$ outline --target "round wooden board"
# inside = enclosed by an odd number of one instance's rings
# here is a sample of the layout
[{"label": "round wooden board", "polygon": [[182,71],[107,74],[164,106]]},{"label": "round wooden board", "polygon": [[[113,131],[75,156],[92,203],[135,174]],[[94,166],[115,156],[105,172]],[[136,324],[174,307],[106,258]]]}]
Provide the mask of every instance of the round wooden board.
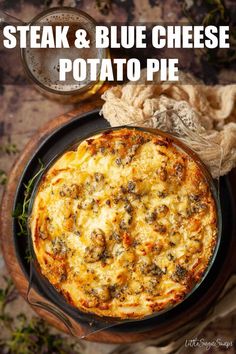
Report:
[{"label": "round wooden board", "polygon": [[[9,180],[4,193],[2,201],[0,218],[1,222],[0,227],[1,245],[6,264],[17,288],[20,294],[27,299],[28,281],[17,260],[16,254],[13,241],[12,226],[12,217],[11,217],[16,189],[21,175],[27,162],[33,154],[37,147],[50,133],[61,125],[69,121],[75,117],[95,109],[101,107],[101,101],[97,100],[92,103],[86,102],[81,104],[78,109],[66,114],[60,116],[51,121],[42,128],[29,142],[20,156],[17,160],[9,176]],[[230,275],[236,270],[236,263],[234,254],[234,250],[236,246],[236,237],[232,237],[227,258],[225,259],[219,274],[216,274],[216,280],[213,285],[203,296],[200,303],[196,303],[184,316],[179,316],[170,324],[164,324],[150,331],[142,332],[133,332],[125,333],[109,330],[104,330],[101,332],[91,334],[86,338],[87,340],[108,343],[127,343],[140,341],[159,337],[180,327],[204,312],[216,298],[219,293],[225,284]],[[57,328],[67,333],[68,330],[61,321],[46,311],[38,308],[33,309],[48,322]],[[230,173],[229,178],[231,182],[233,193],[236,199],[236,169]],[[34,291],[34,299],[40,299],[40,296]]]}]

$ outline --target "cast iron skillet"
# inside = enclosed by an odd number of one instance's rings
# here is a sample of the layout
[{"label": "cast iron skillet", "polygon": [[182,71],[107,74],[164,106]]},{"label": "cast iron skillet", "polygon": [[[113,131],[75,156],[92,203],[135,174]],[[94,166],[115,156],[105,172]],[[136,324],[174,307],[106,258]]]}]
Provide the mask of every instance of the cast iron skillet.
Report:
[{"label": "cast iron skillet", "polygon": [[[31,286],[47,300],[59,307],[62,312],[85,326],[93,325],[94,330],[116,325],[111,329],[114,331],[124,331],[135,332],[151,330],[159,324],[166,323],[198,301],[203,293],[204,294],[214,281],[216,272],[219,268],[222,260],[227,251],[227,247],[233,227],[228,223],[222,225],[222,231],[219,232],[217,244],[214,254],[208,267],[202,279],[185,298],[182,302],[170,308],[146,317],[140,320],[122,320],[110,318],[105,318],[85,313],[78,310],[68,304],[65,300],[39,271],[36,260],[30,265],[25,261],[25,255],[28,244],[28,240],[19,240],[19,236],[17,236],[18,227],[16,219],[14,221],[13,229],[16,252],[20,264],[25,274],[29,278],[31,272]],[[90,135],[96,131],[109,127],[108,123],[98,115],[98,110],[80,117],[72,120],[55,131],[43,141],[41,143],[38,149],[27,164],[17,189],[14,207],[22,200],[23,186],[37,171],[38,165],[38,159],[40,158],[48,168],[68,147]],[[226,220],[232,220],[232,200],[230,194],[229,185],[225,179],[221,179],[221,205],[224,216],[228,216]],[[206,175],[210,183],[213,194],[217,200],[216,190],[206,170]],[[219,213],[218,218],[219,230],[221,230],[221,218],[220,209],[218,208]],[[37,187],[40,180],[40,175],[33,192],[36,193]],[[29,245],[32,249],[31,239],[29,237]],[[202,163],[199,162],[203,169]],[[224,237],[220,237],[223,233]]]}]

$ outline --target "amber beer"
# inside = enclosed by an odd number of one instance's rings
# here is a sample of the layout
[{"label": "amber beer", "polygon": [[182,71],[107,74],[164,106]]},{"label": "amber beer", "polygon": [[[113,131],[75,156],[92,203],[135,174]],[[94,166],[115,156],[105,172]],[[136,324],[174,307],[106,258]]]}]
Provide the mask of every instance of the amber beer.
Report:
[{"label": "amber beer", "polygon": [[[88,78],[81,82],[75,81],[73,77],[72,73],[67,75],[67,79],[64,83],[59,81],[59,59],[66,58],[73,61],[77,58],[90,59],[97,58],[102,59],[110,56],[108,50],[95,48],[95,35],[96,23],[89,15],[79,10],[67,7],[50,9],[41,13],[32,20],[30,25],[38,25],[40,26],[49,25],[53,27],[58,26],[69,25],[69,29],[67,34],[67,38],[70,48],[30,48],[22,49],[22,59],[26,72],[29,77],[44,94],[51,98],[57,99],[64,102],[75,102],[87,98],[97,92],[103,83],[99,80],[91,82],[89,79],[89,72],[86,74]],[[91,40],[89,48],[79,49],[75,47],[74,42],[76,38],[76,31],[79,29],[85,29],[87,33],[87,39]]]}]

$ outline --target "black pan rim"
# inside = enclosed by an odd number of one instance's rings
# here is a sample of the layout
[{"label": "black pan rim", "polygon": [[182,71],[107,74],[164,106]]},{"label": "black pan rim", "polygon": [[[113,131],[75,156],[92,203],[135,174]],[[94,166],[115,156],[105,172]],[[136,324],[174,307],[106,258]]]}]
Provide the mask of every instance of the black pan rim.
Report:
[{"label": "black pan rim", "polygon": [[[19,192],[20,186],[21,186],[27,171],[31,163],[40,151],[42,147],[43,146],[44,146],[49,142],[52,137],[53,136],[57,135],[57,134],[65,129],[65,127],[67,128],[74,124],[76,122],[80,122],[82,118],[90,119],[87,117],[95,114],[98,115],[99,111],[100,110],[94,110],[94,111],[87,113],[84,114],[78,117],[73,118],[73,119],[54,130],[41,141],[40,144],[34,153],[34,154],[28,162],[25,167],[18,185],[14,203],[15,208],[17,196]],[[131,320],[128,322],[130,325],[135,323],[135,325],[137,324],[137,320]],[[25,276],[29,279],[29,274],[23,268]],[[151,316],[156,319],[159,315],[160,317],[160,313]],[[138,320],[138,322],[143,321],[147,321],[150,319],[141,319],[143,320]],[[18,259],[20,264],[21,264],[22,260],[20,256]],[[181,305],[183,303],[178,303],[177,306]],[[97,132],[93,130],[93,134]],[[202,282],[197,286],[199,287]],[[168,313],[171,310],[167,310]],[[127,324],[127,321],[124,322]],[[16,255],[19,256],[19,254]]]}]

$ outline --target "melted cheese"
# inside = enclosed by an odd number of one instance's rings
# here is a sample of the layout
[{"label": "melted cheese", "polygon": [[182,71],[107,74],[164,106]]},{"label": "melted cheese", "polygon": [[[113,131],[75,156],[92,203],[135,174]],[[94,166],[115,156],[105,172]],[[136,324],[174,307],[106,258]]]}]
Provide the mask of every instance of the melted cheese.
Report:
[{"label": "melted cheese", "polygon": [[209,263],[216,241],[217,234],[215,202],[206,179],[198,164],[188,155],[176,147],[169,139],[133,129],[124,128],[98,135],[81,143],[76,150],[65,152],[48,171],[43,178],[36,196],[30,221],[34,250],[43,274],[66,298],[70,303],[81,310],[95,313],[101,316],[109,316],[123,318],[140,318],[180,302],[201,278]]}]

